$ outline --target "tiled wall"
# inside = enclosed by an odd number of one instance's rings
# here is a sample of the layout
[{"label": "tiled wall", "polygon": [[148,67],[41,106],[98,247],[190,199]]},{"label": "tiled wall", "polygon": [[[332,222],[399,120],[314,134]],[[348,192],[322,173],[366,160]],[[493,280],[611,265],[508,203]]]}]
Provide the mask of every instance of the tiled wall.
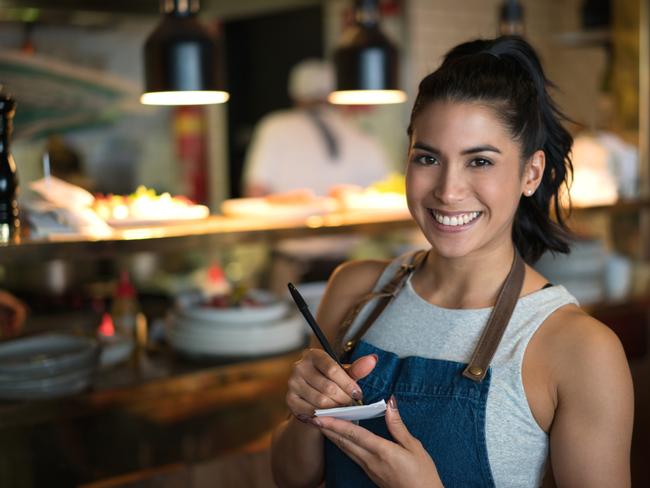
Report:
[{"label": "tiled wall", "polygon": [[[402,169],[407,143],[404,132],[419,81],[427,74],[437,68],[446,52],[456,44],[479,37],[488,38],[497,35],[498,10],[502,0],[403,0],[400,15],[383,19],[381,27],[400,49],[402,82],[409,95],[409,100],[405,105],[377,108],[359,121],[382,141],[396,169]],[[605,67],[605,50],[601,47],[575,47],[561,40],[563,35],[580,31],[580,0],[523,0],[525,18],[526,36],[538,51],[549,77],[560,89],[554,94],[559,104],[568,115],[588,128],[602,127],[599,91]],[[325,4],[325,42],[329,55],[333,52],[339,37],[343,11],[351,5],[349,0],[328,0]]]},{"label": "tiled wall", "polygon": [[[588,127],[596,127],[598,119],[598,94],[605,63],[605,51],[600,47],[572,47],[561,41],[561,33],[578,32],[580,20],[579,16],[580,0],[523,0],[526,36],[540,54],[548,75],[560,88],[556,99],[568,114]],[[410,94],[414,94],[419,80],[438,66],[445,52],[458,43],[478,37],[493,37],[497,34],[498,10],[501,0],[407,0],[406,5],[407,30],[409,54],[408,59],[410,66],[405,82]]]}]

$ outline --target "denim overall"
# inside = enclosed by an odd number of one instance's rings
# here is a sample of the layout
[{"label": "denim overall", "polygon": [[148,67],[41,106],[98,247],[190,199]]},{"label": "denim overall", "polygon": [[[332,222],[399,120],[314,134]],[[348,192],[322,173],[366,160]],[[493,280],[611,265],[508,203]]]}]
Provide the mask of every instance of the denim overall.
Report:
[{"label": "denim overall", "polygon": [[[490,385],[491,371],[487,364],[479,382],[463,373],[469,369],[468,364],[413,356],[400,358],[395,354],[378,348],[362,340],[342,358],[349,364],[360,357],[375,353],[378,357],[378,363],[369,375],[357,382],[363,391],[365,405],[395,395],[400,415],[409,432],[421,442],[434,461],[443,485],[448,488],[494,487],[494,483],[488,459],[485,434],[486,401]],[[376,486],[359,466],[329,440],[325,438],[325,479],[327,487],[371,487]],[[386,439],[393,440],[387,429],[385,417],[359,421],[359,425]],[[481,337],[477,350],[488,334],[495,350],[500,338],[493,331]],[[502,320],[507,324],[511,314],[511,309]],[[516,292],[522,288],[520,282]]]},{"label": "denim overall", "polygon": [[[370,375],[358,381],[364,395],[364,403],[369,404],[395,395],[399,412],[406,427],[413,436],[420,440],[434,461],[443,484],[447,488],[494,487],[487,455],[485,436],[485,409],[490,380],[490,370],[480,384],[461,375],[466,365],[461,363],[417,357],[398,358],[395,354],[379,349],[361,340],[350,357],[349,363],[362,356],[374,353],[378,355],[378,363]],[[326,438],[325,446],[326,487],[369,487],[376,486],[359,466]],[[387,439],[392,439],[388,431],[384,417],[359,421],[361,426]]]}]

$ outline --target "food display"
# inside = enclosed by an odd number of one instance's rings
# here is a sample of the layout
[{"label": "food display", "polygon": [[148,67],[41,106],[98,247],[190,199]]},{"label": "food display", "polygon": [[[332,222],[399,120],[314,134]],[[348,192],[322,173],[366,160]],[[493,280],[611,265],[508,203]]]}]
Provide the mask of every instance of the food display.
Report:
[{"label": "food display", "polygon": [[308,189],[299,189],[288,192],[273,194],[259,198],[248,198],[232,199],[224,201],[221,208],[224,215],[233,217],[252,218],[262,217],[273,220],[297,220],[316,215],[324,215],[329,213],[351,211],[408,214],[408,209],[406,204],[404,176],[398,173],[392,173],[385,179],[377,182],[365,188],[355,185],[343,184],[332,187],[328,196],[318,196]]},{"label": "food display", "polygon": [[221,210],[225,216],[248,218],[253,217],[261,217],[272,220],[289,220],[304,219],[313,215],[322,215],[339,210],[335,198],[318,196],[308,189],[299,189],[293,191],[270,195],[259,198],[244,198],[227,200],[222,203]]},{"label": "food display", "polygon": [[331,193],[338,201],[341,210],[369,212],[387,212],[408,213],[405,194],[405,183],[404,176],[398,173],[392,173],[385,179],[374,183],[366,188],[353,185],[342,185],[332,189]]},{"label": "food display", "polygon": [[155,190],[149,189],[144,186],[139,186],[133,194],[126,196],[116,195],[96,196],[92,206],[95,212],[111,226],[132,226],[200,219],[209,217],[209,208],[203,205],[198,205],[183,196],[173,196],[168,193],[157,194]]}]

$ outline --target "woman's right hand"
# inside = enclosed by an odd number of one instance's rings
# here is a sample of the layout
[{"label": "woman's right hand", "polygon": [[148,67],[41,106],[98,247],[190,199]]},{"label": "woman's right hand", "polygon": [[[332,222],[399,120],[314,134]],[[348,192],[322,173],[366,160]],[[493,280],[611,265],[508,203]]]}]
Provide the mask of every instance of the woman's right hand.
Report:
[{"label": "woman's right hand", "polygon": [[363,394],[356,381],[368,375],[375,367],[377,360],[377,355],[363,356],[350,365],[345,365],[342,369],[323,349],[309,348],[304,351],[300,360],[295,363],[288,383],[289,389],[286,397],[288,406],[295,417],[304,422],[308,422],[316,409],[332,408],[350,405],[357,400],[361,400]]}]

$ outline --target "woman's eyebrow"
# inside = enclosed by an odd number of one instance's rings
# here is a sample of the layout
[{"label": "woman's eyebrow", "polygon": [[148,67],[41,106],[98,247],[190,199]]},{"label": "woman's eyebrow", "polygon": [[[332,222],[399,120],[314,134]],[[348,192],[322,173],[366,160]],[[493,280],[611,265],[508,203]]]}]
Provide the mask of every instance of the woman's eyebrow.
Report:
[{"label": "woman's eyebrow", "polygon": [[463,150],[461,154],[465,155],[470,154],[482,152],[493,152],[501,154],[501,151],[497,148],[493,146],[488,144],[489,145],[482,145],[474,147],[473,147]]},{"label": "woman's eyebrow", "polygon": [[[482,145],[468,148],[463,150],[460,154],[464,155],[477,153],[484,152],[493,152],[501,154],[501,151],[497,148],[488,144],[484,144],[486,145]],[[415,142],[412,147],[415,149],[426,151],[433,154],[441,154],[441,151],[432,146],[425,143],[419,142]]]},{"label": "woman's eyebrow", "polygon": [[413,149],[418,149],[426,151],[432,153],[436,154],[440,154],[440,151],[439,151],[433,147],[421,142],[415,142],[413,145]]}]

